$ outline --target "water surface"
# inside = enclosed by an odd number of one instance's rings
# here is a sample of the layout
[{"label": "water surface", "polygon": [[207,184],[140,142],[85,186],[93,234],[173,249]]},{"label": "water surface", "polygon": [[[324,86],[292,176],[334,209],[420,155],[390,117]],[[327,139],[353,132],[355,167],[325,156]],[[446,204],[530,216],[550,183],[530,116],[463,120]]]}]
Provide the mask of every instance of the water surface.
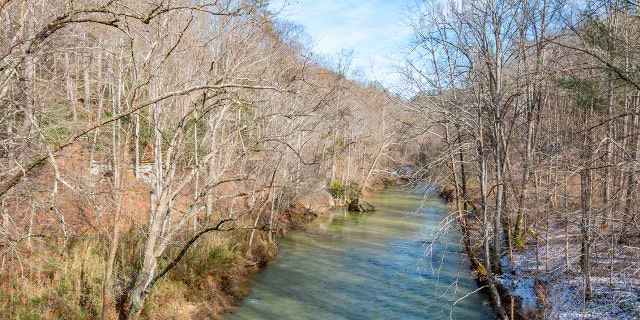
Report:
[{"label": "water surface", "polygon": [[227,320],[242,319],[447,319],[491,319],[495,317],[486,303],[489,297],[479,292],[460,299],[478,288],[470,275],[469,264],[459,245],[459,233],[453,230],[443,230],[442,221],[446,216],[446,208],[434,193],[424,188],[392,188],[377,193],[365,199],[377,207],[378,211],[367,213],[348,212],[343,209],[333,211],[301,230],[289,233],[281,242],[278,257],[256,276],[252,284],[252,293],[239,308],[221,319]]}]

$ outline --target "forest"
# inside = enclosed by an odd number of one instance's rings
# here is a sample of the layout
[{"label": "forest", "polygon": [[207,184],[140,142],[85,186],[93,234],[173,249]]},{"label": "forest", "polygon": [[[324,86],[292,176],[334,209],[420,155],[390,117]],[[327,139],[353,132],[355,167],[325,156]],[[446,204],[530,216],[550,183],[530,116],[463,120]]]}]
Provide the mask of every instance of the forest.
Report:
[{"label": "forest", "polygon": [[2,106],[0,125],[1,206],[0,249],[0,318],[154,318],[162,314],[205,316],[222,311],[247,293],[243,278],[275,253],[276,237],[290,227],[313,218],[306,208],[293,209],[303,196],[332,187],[343,194],[358,193],[375,179],[377,170],[393,161],[404,161],[406,145],[397,145],[403,132],[411,129],[398,120],[406,114],[380,85],[353,82],[312,55],[309,37],[300,26],[277,21],[262,1],[126,1],[33,1],[12,0],[0,2],[0,99]]},{"label": "forest", "polygon": [[[640,7],[636,1],[505,0],[501,1],[427,1],[417,4],[411,17],[414,39],[403,72],[415,95],[408,102],[424,117],[423,127],[439,140],[440,152],[430,158],[429,172],[440,172],[438,179],[449,186],[455,214],[463,226],[466,247],[476,253],[475,267],[490,289],[498,316],[502,318],[632,318],[640,315],[639,297],[640,275],[640,223],[638,210],[640,71]],[[521,294],[503,298],[502,289]],[[533,308],[522,310],[527,301]]]},{"label": "forest", "polygon": [[498,318],[626,318],[640,315],[640,224],[638,195],[640,132],[640,4],[631,0],[437,0],[408,2],[406,23],[414,35],[398,71],[404,80],[391,90],[375,82],[349,78],[348,55],[328,60],[313,53],[313,40],[301,26],[280,18],[266,0],[50,0],[46,1],[0,0],[0,319],[153,319],[172,314],[176,318],[208,318],[238,303],[248,292],[247,275],[266,264],[277,252],[277,242],[287,231],[316,218],[310,202],[327,193],[343,202],[380,188],[399,166],[417,168],[415,177],[437,184],[450,201],[450,219],[456,221],[478,278],[489,289]]}]

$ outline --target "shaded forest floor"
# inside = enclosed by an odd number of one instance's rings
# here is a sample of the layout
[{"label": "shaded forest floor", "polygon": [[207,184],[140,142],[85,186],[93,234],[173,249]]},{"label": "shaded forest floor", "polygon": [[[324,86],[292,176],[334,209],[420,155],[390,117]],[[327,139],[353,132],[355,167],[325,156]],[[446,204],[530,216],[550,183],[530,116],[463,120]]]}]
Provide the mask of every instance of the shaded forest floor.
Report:
[{"label": "shaded forest floor", "polygon": [[[513,314],[513,319],[640,319],[640,239],[631,237],[620,238],[621,232],[603,222],[594,224],[591,245],[591,276],[592,296],[590,300],[585,297],[585,280],[580,266],[581,248],[581,239],[580,226],[571,222],[566,226],[567,217],[572,222],[580,221],[579,210],[574,215],[558,216],[554,219],[549,217],[531,225],[524,244],[510,251],[504,247],[501,261],[503,273],[498,277],[501,299],[507,315]],[[482,255],[482,220],[475,207],[471,214],[460,216],[460,223],[467,232],[464,244],[474,268],[473,272],[483,284],[486,280]],[[448,186],[442,186],[440,193],[451,206],[456,202],[455,191]],[[612,246],[610,239],[618,239]]]},{"label": "shaded forest floor", "polygon": [[551,229],[546,237],[531,238],[524,246],[514,251],[511,255],[505,254],[502,259],[503,271],[500,281],[510,294],[521,300],[522,306],[521,310],[526,315],[536,314],[536,318],[554,319],[640,319],[640,248],[627,244],[619,243],[615,245],[615,253],[611,249],[611,244],[604,240],[595,240],[592,244],[593,253],[591,282],[593,293],[592,299],[585,299],[585,280],[580,269],[580,238],[577,232],[566,237],[563,229]]}]

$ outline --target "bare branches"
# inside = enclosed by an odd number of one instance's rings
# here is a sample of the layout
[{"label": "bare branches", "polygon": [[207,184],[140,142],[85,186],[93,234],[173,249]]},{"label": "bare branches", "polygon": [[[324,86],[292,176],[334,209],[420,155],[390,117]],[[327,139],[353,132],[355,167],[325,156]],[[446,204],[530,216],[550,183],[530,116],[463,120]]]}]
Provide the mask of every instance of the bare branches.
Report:
[{"label": "bare branches", "polygon": [[237,84],[232,84],[206,85],[197,86],[167,93],[159,97],[141,103],[125,111],[113,116],[99,120],[71,134],[64,143],[52,146],[50,152],[45,152],[31,157],[32,159],[26,164],[12,170],[1,175],[0,196],[4,195],[14,186],[18,183],[23,176],[41,164],[48,158],[50,153],[54,154],[77,141],[81,137],[96,129],[128,116],[146,107],[174,97],[187,95],[197,91],[212,90],[219,90],[231,88],[239,88],[261,90],[268,90],[281,91],[280,89],[270,86],[260,86]]},{"label": "bare branches", "polygon": [[0,14],[2,11],[8,3],[12,1],[10,0],[0,0]]},{"label": "bare branches", "polygon": [[[597,280],[590,278],[592,270],[609,273],[610,280],[627,271],[616,265],[621,232],[639,242],[636,234],[628,231],[637,219],[637,160],[640,149],[638,134],[640,127],[640,83],[638,77],[638,46],[637,1],[591,2],[578,3],[574,9],[566,1],[513,1],[464,2],[452,1],[430,2],[418,5],[412,25],[418,42],[411,49],[405,70],[408,80],[418,93],[408,104],[426,118],[424,126],[432,136],[442,140],[432,159],[443,168],[438,172],[457,196],[457,212],[463,212],[461,207],[478,197],[481,205],[471,211],[482,215],[482,221],[472,223],[482,231],[468,238],[483,245],[486,265],[499,265],[503,259],[495,253],[508,245],[510,258],[520,255],[515,248],[535,244],[536,275],[549,272],[552,261],[539,255],[542,250],[539,234],[565,233],[566,270],[580,268],[583,282],[581,289],[585,301],[597,298]],[[563,208],[557,206],[557,190],[563,187]],[[473,181],[475,194],[465,192],[466,180]],[[569,260],[569,255],[580,248],[579,259]],[[606,263],[592,257],[608,254]],[[578,240],[569,240],[569,233],[582,235]],[[494,237],[504,231],[505,237]],[[550,244],[545,243],[548,256]],[[489,271],[489,286],[493,286]]]},{"label": "bare branches", "polygon": [[[152,7],[146,14],[133,14],[134,10],[127,10],[126,4],[121,12],[117,7],[122,5],[118,0],[112,0],[101,6],[72,9],[61,14],[45,24],[29,38],[19,39],[13,39],[16,41],[4,55],[0,62],[0,100],[4,99],[5,90],[3,90],[9,81],[14,70],[24,62],[26,58],[36,50],[45,41],[58,31],[72,24],[90,23],[120,28],[120,22],[128,18],[148,24],[154,19],[165,14],[177,11],[196,11],[218,16],[236,16],[244,13],[246,8],[242,6],[217,10],[214,4],[194,5],[167,5],[163,2]],[[0,3],[0,11],[8,4],[9,0]]]},{"label": "bare branches", "polygon": [[632,78],[632,74],[630,74],[622,68],[614,64],[611,60],[604,57],[603,54],[599,53],[595,50],[591,49],[586,46],[586,41],[581,38],[585,46],[582,47],[574,45],[567,44],[562,41],[558,41],[558,39],[553,40],[556,45],[582,53],[586,54],[591,57],[595,59],[603,65],[605,69],[610,71],[614,73],[618,78],[626,82],[632,86],[637,90],[640,91],[640,81]]},{"label": "bare branches", "polygon": [[[265,9],[250,1],[188,1],[91,0],[50,2],[2,1],[2,35],[8,41],[0,46],[0,144],[0,166],[0,197],[7,212],[29,223],[22,213],[22,198],[50,200],[30,203],[37,224],[55,225],[60,246],[76,230],[80,239],[88,229],[110,239],[103,281],[103,318],[114,317],[113,292],[120,265],[136,265],[136,277],[130,283],[130,292],[118,311],[122,317],[136,318],[155,283],[185,260],[204,234],[219,231],[252,231],[249,248],[260,240],[272,242],[272,229],[282,224],[281,212],[291,207],[298,195],[311,192],[339,178],[346,183],[365,181],[395,159],[409,159],[411,152],[402,151],[398,106],[382,88],[364,87],[309,61],[308,49],[284,31]],[[118,253],[130,240],[138,246],[138,254]],[[134,235],[119,232],[134,223],[142,234]],[[161,259],[178,254],[165,266]],[[24,16],[16,4],[25,4]]]},{"label": "bare branches", "polygon": [[234,227],[226,228],[221,227],[228,222],[234,221],[236,219],[223,219],[214,226],[204,228],[200,230],[183,245],[180,251],[175,258],[171,259],[170,263],[154,276],[147,286],[145,292],[148,293],[156,282],[164,276],[179,263],[187,252],[194,244],[199,238],[208,233],[214,231],[230,231],[234,230]]}]

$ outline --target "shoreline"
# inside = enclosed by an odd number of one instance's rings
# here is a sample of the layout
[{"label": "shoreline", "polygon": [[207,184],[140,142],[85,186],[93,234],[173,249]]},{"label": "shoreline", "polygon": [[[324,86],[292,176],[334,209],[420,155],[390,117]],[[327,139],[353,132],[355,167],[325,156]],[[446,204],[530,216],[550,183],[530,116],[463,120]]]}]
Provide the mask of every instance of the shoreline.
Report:
[{"label": "shoreline", "polygon": [[[483,261],[481,249],[483,243],[477,242],[479,237],[473,237],[472,233],[478,230],[478,222],[472,219],[467,219],[467,216],[462,214],[456,219],[461,228],[464,249],[471,264],[471,274],[475,277],[478,288],[488,287],[488,281],[484,264],[480,261]],[[509,293],[509,291],[500,281],[496,281],[496,287],[499,293],[503,306],[510,308],[512,314],[520,314],[524,318],[528,318],[524,313],[522,306],[522,299]],[[455,189],[440,186],[437,191],[446,202],[447,206],[451,206],[457,201]],[[495,302],[491,300],[491,306],[494,311],[498,315],[495,308]],[[472,211],[477,210],[476,204],[471,203]],[[482,290],[489,290],[487,288]]]},{"label": "shoreline", "polygon": [[[259,261],[248,260],[251,268],[248,272],[238,275],[242,278],[241,285],[246,290],[244,295],[240,296],[232,296],[228,295],[220,296],[216,296],[213,302],[222,308],[209,315],[208,318],[213,320],[220,319],[240,306],[245,299],[251,294],[251,282],[255,275],[268,266],[269,262],[277,256],[278,250],[278,240],[285,238],[288,231],[297,230],[314,221],[322,214],[336,208],[348,206],[348,203],[341,206],[335,205],[333,199],[329,200],[326,196],[331,194],[325,188],[315,193],[299,199],[296,203],[289,211],[285,213],[285,219],[273,240],[273,246],[267,257]],[[401,182],[407,180],[400,177],[388,177],[376,176],[376,178],[371,180],[367,186],[363,187],[367,194],[384,189],[392,185],[400,184]],[[334,205],[327,205],[332,202]]]},{"label": "shoreline", "polygon": [[[505,310],[514,319],[552,319],[597,318],[640,319],[640,278],[620,272],[606,274],[608,270],[598,270],[604,275],[592,276],[592,284],[594,288],[594,296],[590,300],[585,298],[582,291],[583,279],[581,271],[576,264],[571,264],[568,268],[563,265],[566,259],[579,259],[580,248],[578,239],[562,235],[562,231],[556,228],[551,230],[551,235],[544,238],[534,233],[526,238],[525,243],[511,252],[505,250],[501,258],[502,274],[496,276],[495,283],[499,293],[501,302]],[[484,286],[487,282],[479,244],[472,234],[479,226],[479,221],[471,222],[462,214],[457,220],[463,231],[465,251],[472,266],[472,270],[479,287]],[[619,244],[616,249],[616,259],[631,266],[634,264],[626,260],[633,260],[633,248]],[[454,189],[440,188],[439,192],[449,206],[456,201]],[[566,250],[573,253],[569,255],[565,254]],[[491,304],[495,311],[495,302]]]},{"label": "shoreline", "polygon": [[[398,178],[396,179],[385,179],[385,182],[376,184],[376,187],[372,187],[368,188],[369,193],[379,191],[394,185],[400,185],[409,181],[408,179]],[[239,300],[237,304],[232,305],[227,308],[223,312],[212,315],[209,319],[223,319],[227,315],[237,309],[250,294],[250,291],[246,296]],[[292,228],[287,228],[288,232],[302,228],[309,223],[312,223],[320,215],[326,212],[334,209],[348,206],[348,204],[343,206],[333,206],[322,212],[317,212],[317,214],[313,214],[314,218],[301,224],[294,224]],[[254,277],[257,273],[261,272],[264,268],[268,267],[269,263],[264,264],[249,274],[246,278],[246,280],[250,287]],[[286,236],[286,231],[283,233],[278,235],[278,240]],[[482,285],[482,284],[478,282],[478,278],[476,277],[476,283],[479,289]],[[277,256],[275,255],[269,259],[269,262]]]}]

